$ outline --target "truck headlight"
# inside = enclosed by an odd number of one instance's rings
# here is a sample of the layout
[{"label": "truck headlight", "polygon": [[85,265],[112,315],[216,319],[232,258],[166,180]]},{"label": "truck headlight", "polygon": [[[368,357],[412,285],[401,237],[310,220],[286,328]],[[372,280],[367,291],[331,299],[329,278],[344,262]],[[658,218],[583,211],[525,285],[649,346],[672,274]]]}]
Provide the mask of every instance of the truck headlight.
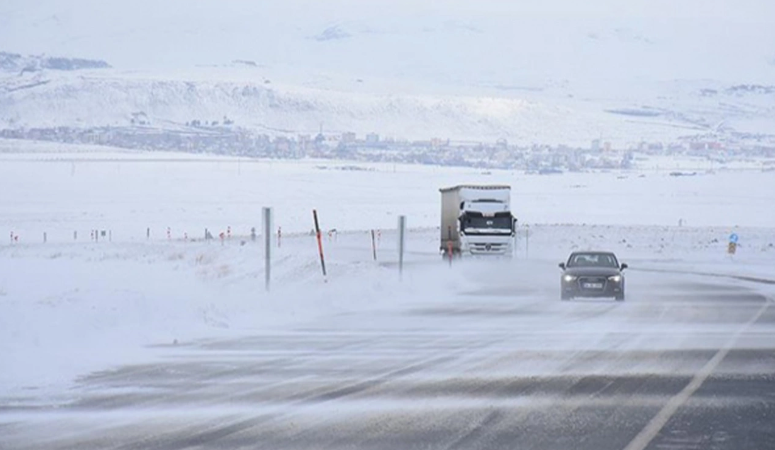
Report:
[{"label": "truck headlight", "polygon": [[576,277],[572,275],[564,275],[563,278],[564,281],[567,282],[571,282],[576,280]]},{"label": "truck headlight", "polygon": [[620,275],[616,275],[614,276],[610,276],[608,279],[613,282],[616,283],[617,283],[621,282],[622,278]]}]

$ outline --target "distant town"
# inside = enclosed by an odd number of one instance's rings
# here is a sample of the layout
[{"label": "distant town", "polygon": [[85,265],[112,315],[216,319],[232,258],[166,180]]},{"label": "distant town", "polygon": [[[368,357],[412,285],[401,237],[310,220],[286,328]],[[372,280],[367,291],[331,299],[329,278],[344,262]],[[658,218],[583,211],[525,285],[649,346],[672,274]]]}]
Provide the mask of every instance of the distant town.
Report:
[{"label": "distant town", "polygon": [[441,138],[418,140],[383,138],[375,133],[359,135],[354,132],[305,134],[290,136],[272,136],[237,127],[225,116],[222,121],[205,121],[193,120],[177,128],[154,128],[143,114],[132,116],[130,126],[119,127],[73,128],[69,127],[14,129],[0,130],[0,137],[5,138],[50,141],[66,143],[105,145],[122,148],[158,151],[180,151],[195,154],[212,154],[264,158],[291,159],[311,158],[369,162],[407,163],[481,168],[486,169],[515,169],[543,173],[597,169],[627,169],[633,167],[635,154],[700,156],[721,162],[736,159],[755,157],[775,158],[775,143],[765,141],[760,144],[730,144],[711,139],[687,138],[680,142],[643,142],[627,148],[614,148],[610,143],[600,139],[593,140],[585,147],[535,145],[527,146],[511,144],[503,139],[488,142],[480,141],[453,141]]}]

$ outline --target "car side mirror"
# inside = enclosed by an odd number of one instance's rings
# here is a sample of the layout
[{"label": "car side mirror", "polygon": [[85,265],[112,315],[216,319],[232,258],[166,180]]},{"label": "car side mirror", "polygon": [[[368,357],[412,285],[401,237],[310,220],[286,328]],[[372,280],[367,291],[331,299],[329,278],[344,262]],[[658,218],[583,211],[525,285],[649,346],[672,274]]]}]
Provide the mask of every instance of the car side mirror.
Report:
[{"label": "car side mirror", "polygon": [[624,263],[621,264],[621,269],[619,270],[623,270],[628,268],[629,267],[628,264]]},{"label": "car side mirror", "polygon": [[566,264],[564,263],[559,263],[559,268],[562,268],[560,269],[565,270],[566,268]]}]

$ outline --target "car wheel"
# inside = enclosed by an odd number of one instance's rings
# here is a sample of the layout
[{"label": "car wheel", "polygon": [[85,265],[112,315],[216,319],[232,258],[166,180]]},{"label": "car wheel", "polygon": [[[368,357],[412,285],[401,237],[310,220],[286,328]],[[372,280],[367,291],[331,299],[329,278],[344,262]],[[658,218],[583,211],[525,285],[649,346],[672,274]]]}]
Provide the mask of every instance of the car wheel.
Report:
[{"label": "car wheel", "polygon": [[566,301],[571,300],[572,297],[570,295],[563,292],[561,294],[561,299],[562,301]]},{"label": "car wheel", "polygon": [[625,300],[625,296],[624,292],[620,292],[622,293],[617,294],[615,298],[616,301],[623,301]]}]

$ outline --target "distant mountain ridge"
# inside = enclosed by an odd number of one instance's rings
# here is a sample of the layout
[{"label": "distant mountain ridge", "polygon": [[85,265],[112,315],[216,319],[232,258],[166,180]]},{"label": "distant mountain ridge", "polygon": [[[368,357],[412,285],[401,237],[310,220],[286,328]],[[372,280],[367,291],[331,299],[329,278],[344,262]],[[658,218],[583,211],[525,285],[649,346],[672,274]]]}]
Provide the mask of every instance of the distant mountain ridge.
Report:
[{"label": "distant mountain ridge", "polygon": [[106,61],[78,58],[42,56],[32,55],[26,56],[16,53],[12,53],[4,51],[0,51],[0,70],[7,72],[35,72],[43,70],[54,70],[69,71],[85,69],[106,69],[111,67]]}]

